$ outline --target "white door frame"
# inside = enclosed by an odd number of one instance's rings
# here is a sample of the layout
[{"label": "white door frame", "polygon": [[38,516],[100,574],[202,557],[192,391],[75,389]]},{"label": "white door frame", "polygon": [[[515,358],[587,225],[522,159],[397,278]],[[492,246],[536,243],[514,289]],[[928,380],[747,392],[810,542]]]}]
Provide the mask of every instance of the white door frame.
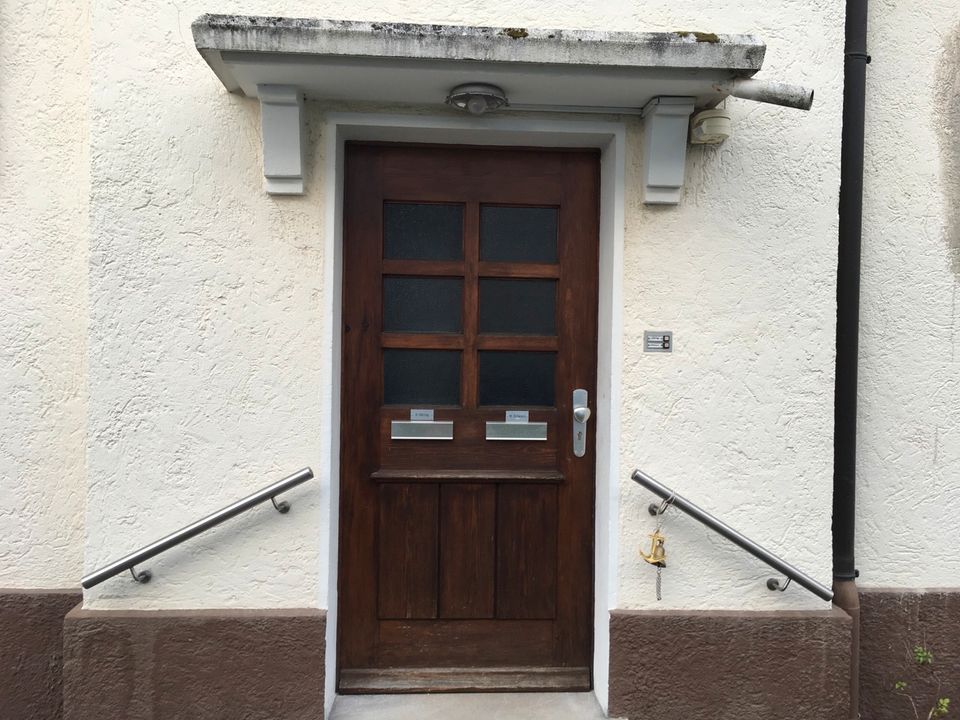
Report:
[{"label": "white door frame", "polygon": [[320,398],[323,425],[321,456],[329,460],[319,471],[326,486],[329,518],[326,552],[328,575],[325,598],[321,588],[320,606],[327,608],[326,676],[326,702],[328,714],[335,698],[339,508],[340,386],[341,372],[342,224],[344,144],[349,140],[444,143],[466,145],[569,147],[594,147],[601,150],[601,181],[597,393],[594,597],[594,644],[593,677],[595,695],[606,713],[609,675],[609,610],[616,606],[618,553],[620,379],[622,356],[622,283],[624,220],[625,125],[621,122],[568,120],[558,115],[513,117],[507,114],[489,118],[340,112],[326,114],[322,128],[325,217],[324,267],[324,347],[321,384],[326,393]]}]

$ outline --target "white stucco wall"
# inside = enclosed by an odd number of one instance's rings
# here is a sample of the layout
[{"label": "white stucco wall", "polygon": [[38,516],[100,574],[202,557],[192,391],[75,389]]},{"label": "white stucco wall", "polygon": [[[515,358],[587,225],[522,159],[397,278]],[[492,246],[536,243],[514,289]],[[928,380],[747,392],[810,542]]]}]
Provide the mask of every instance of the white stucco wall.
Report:
[{"label": "white stucco wall", "polygon": [[953,0],[921,3],[871,3],[867,99],[866,150],[859,391],[857,559],[861,586],[960,586],[960,420],[960,6]]},{"label": "white stucco wall", "polygon": [[[322,184],[313,183],[307,196],[275,199],[262,192],[258,105],[227,94],[194,49],[189,24],[207,5],[142,2],[102,2],[93,13],[92,141],[90,437],[86,567],[88,571],[307,465],[321,466],[320,358],[329,344],[322,309]],[[282,516],[266,505],[148,563],[156,580],[142,587],[120,577],[88,592],[84,602],[100,607],[317,607],[321,604],[328,484],[316,481],[287,495],[293,510]],[[312,166],[320,161],[320,144],[312,136]],[[304,4],[273,9],[277,12],[305,12]]]},{"label": "white stucco wall", "polygon": [[[188,24],[203,12],[313,16],[319,8],[307,2],[138,2],[99,2],[93,12],[91,171],[89,487],[85,567],[89,570],[303,465],[324,468],[322,406],[331,394],[320,370],[332,336],[325,307],[321,109],[310,102],[307,195],[274,199],[263,194],[259,152],[259,114],[256,102],[228,95],[193,47]],[[758,33],[769,43],[764,76],[814,86],[818,97],[811,114],[731,101],[735,136],[720,148],[691,150],[687,193],[678,208],[645,208],[639,194],[640,122],[629,121],[626,204],[624,377],[621,488],[620,607],[653,605],[653,571],[635,559],[636,546],[652,528],[645,494],[625,478],[637,464],[829,583],[835,244],[839,153],[842,11],[835,3],[778,2],[737,9],[705,3],[647,5],[573,2],[486,3],[340,2],[325,4],[323,15],[352,19],[639,30],[695,29]],[[329,477],[319,478],[292,495],[294,510],[284,517],[264,507],[149,564],[157,579],[145,587],[117,578],[86,594],[86,604],[98,607],[326,606]],[[773,595],[763,588],[764,567],[682,518],[667,517],[670,559],[662,606],[748,608],[823,607],[804,591]],[[643,355],[637,350],[644,328],[674,329],[677,348],[672,355]]]},{"label": "white stucco wall", "polygon": [[[628,159],[624,296],[625,300],[621,513],[620,607],[775,608],[824,607],[818,598],[796,587],[784,594],[768,592],[764,580],[774,575],[766,566],[676,511],[666,513],[663,530],[667,538],[668,567],[663,573],[663,602],[655,602],[655,570],[636,558],[639,547],[647,551],[655,522],[645,510],[652,497],[626,478],[638,466],[829,586],[832,578],[830,549],[836,252],[836,202],[839,185],[839,137],[842,101],[843,8],[837,3],[750,4],[750,16],[718,17],[698,6],[700,26],[732,31],[737,26],[754,30],[769,43],[762,75],[813,86],[817,94],[812,112],[802,113],[730,99],[735,133],[722,147],[690,149],[686,194],[680,208],[649,208],[639,204],[639,126],[633,132],[635,157]],[[669,355],[641,353],[643,329],[674,329],[674,352]]]},{"label": "white stucco wall", "polygon": [[86,111],[89,39],[89,19],[85,2],[47,4],[42,11],[7,0],[0,1],[0,588],[76,588],[81,572],[83,541],[82,517],[86,487],[84,437],[86,405],[87,229],[88,156]]}]

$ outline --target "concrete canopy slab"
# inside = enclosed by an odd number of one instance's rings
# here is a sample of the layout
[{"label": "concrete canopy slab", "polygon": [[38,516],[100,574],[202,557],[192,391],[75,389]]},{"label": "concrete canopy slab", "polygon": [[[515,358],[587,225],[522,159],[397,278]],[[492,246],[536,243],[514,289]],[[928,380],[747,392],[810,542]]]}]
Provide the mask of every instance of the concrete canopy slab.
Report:
[{"label": "concrete canopy slab", "polygon": [[464,83],[489,83],[503,87],[513,108],[590,110],[608,112],[639,111],[651,98],[664,95],[694,97],[698,106],[713,105],[723,96],[716,84],[753,75],[762,67],[766,45],[755,36],[691,32],[647,33],[355,22],[338,20],[216,15],[203,15],[192,24],[196,47],[229,91],[258,98],[257,85],[294,85],[312,99],[440,105],[454,86]]},{"label": "concrete canopy slab", "polygon": [[[698,107],[715,107],[736,85],[761,69],[766,45],[754,36],[680,31],[652,33],[454,26],[229,15],[203,15],[191,25],[196,47],[229,92],[261,99],[265,187],[270,194],[303,194],[302,99],[443,107],[453,88],[466,85],[493,85],[499,103],[506,96],[506,109],[564,112],[641,113],[644,107],[658,106],[648,119],[658,150],[656,160],[646,161],[645,203],[678,204],[682,192],[688,116]],[[664,112],[673,99],[681,102],[670,113]]]}]

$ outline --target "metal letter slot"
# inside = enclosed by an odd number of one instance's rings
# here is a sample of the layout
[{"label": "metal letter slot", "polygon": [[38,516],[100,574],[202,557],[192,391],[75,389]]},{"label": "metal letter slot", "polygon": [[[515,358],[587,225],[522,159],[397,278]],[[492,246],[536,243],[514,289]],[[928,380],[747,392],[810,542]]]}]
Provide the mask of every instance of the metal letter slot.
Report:
[{"label": "metal letter slot", "polygon": [[591,415],[591,412],[588,406],[588,394],[586,390],[582,389],[574,389],[573,394],[573,452],[576,457],[584,457],[586,450],[587,423]]},{"label": "metal letter slot", "polygon": [[391,424],[391,440],[453,440],[453,421],[401,421],[393,420]]},{"label": "metal letter slot", "polygon": [[499,441],[547,441],[547,422],[510,422],[488,421],[486,425],[486,440]]}]

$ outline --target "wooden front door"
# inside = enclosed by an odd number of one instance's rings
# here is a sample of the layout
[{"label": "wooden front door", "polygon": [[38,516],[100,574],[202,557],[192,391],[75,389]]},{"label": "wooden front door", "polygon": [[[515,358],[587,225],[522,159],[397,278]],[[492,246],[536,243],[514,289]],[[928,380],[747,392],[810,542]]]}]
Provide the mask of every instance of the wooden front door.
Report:
[{"label": "wooden front door", "polygon": [[594,151],[431,147],[348,143],[345,163],[338,691],[350,692],[590,689],[593,631],[594,418],[582,424],[585,454],[575,456],[573,390],[584,389],[594,409],[596,383],[599,157]]}]

